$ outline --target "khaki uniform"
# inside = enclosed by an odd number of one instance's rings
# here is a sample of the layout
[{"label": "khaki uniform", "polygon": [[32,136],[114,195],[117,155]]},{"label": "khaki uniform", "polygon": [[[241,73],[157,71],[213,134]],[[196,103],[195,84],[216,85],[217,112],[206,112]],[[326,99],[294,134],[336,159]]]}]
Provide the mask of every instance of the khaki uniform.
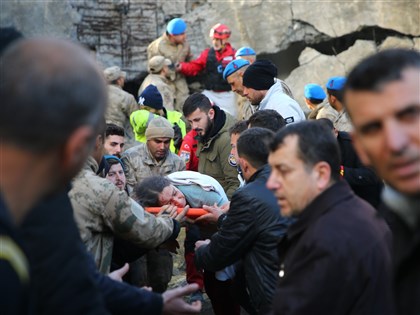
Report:
[{"label": "khaki uniform", "polygon": [[138,96],[142,93],[145,88],[151,84],[155,85],[161,95],[163,99],[163,106],[168,110],[173,111],[174,109],[175,89],[175,85],[171,82],[165,78],[158,74],[149,74],[144,80],[138,91]]},{"label": "khaki uniform", "polygon": [[[321,103],[321,106],[317,113],[316,118],[316,119],[325,118],[329,119],[330,120],[334,123],[335,121],[338,117],[338,112],[328,103],[327,103],[323,105]],[[317,107],[316,111],[318,109]]]},{"label": "khaki uniform", "polygon": [[[181,44],[175,45],[170,42],[166,34],[164,34],[158,38],[149,45],[147,49],[148,59],[149,60],[154,56],[160,55],[171,60],[174,65],[180,62],[188,61],[190,54],[190,47],[188,43]],[[182,112],[182,107],[185,101],[189,94],[188,86],[184,75],[177,73],[174,81],[175,89],[175,110]]]},{"label": "khaki uniform", "polygon": [[334,122],[333,120],[334,126],[338,131],[352,132],[353,131],[353,127],[351,123],[347,113],[346,110],[344,110],[338,114],[338,116]]},{"label": "khaki uniform", "polygon": [[238,107],[238,120],[245,120],[249,119],[256,110],[256,107],[252,106],[249,100],[245,97],[243,97],[238,94],[236,94]]},{"label": "khaki uniform", "polygon": [[105,274],[109,272],[111,263],[114,235],[118,236],[144,248],[153,248],[160,245],[172,235],[174,226],[172,219],[166,216],[156,217],[144,211],[142,207],[128,196],[125,191],[121,191],[111,182],[96,175],[99,164],[90,156],[84,167],[74,180],[69,196],[74,209],[76,219],[82,239],[88,250],[93,256],[99,271]]},{"label": "khaki uniform", "polygon": [[233,194],[239,186],[237,167],[236,162],[233,156],[230,152],[231,151],[229,129],[234,125],[235,121],[233,117],[226,113],[226,122],[219,132],[205,143],[199,142],[196,154],[199,159],[198,171],[203,174],[209,175],[217,180],[221,184],[229,199],[230,199]]},{"label": "khaki uniform", "polygon": [[186,170],[185,163],[180,157],[170,151],[164,160],[158,162],[153,158],[145,143],[142,143],[126,151],[122,155],[122,160],[125,166],[127,175],[127,186],[131,195],[134,196],[133,189],[136,184],[145,178],[154,175],[167,175],[173,172]]},{"label": "khaki uniform", "polygon": [[[124,152],[122,156],[122,160],[126,168],[127,178],[127,187],[133,197],[135,196],[133,189],[137,183],[147,177],[154,175],[168,175],[173,172],[185,170],[185,162],[175,154],[170,151],[164,160],[157,162],[151,155],[146,143],[142,143]],[[134,262],[129,266],[132,273],[131,281],[139,286],[151,286],[155,292],[162,292],[166,290],[172,276],[173,261],[171,253],[166,249],[156,249],[149,252],[138,260]],[[153,267],[148,269],[148,264]]]},{"label": "khaki uniform", "polygon": [[129,118],[131,113],[139,109],[139,107],[133,95],[129,94],[120,87],[116,85],[108,85],[108,91],[109,105],[106,112],[105,117],[107,123],[112,123],[124,128],[125,132],[126,147],[132,147],[135,143],[135,139],[133,131],[130,124]]}]

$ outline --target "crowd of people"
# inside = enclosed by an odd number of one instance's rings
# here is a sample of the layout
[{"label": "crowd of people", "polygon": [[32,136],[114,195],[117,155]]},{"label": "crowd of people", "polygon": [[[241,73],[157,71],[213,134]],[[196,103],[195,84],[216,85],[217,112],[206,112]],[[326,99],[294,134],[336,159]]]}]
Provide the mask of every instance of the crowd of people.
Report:
[{"label": "crowd of people", "polygon": [[[420,54],[416,50],[392,49],[379,52],[361,61],[345,76],[331,76],[326,82],[308,83],[304,90],[306,109],[302,109],[291,88],[277,76],[277,66],[269,60],[259,59],[254,49],[246,47],[235,50],[229,42],[231,32],[227,25],[218,23],[210,29],[211,45],[194,60],[186,37],[187,23],[178,17],[168,23],[164,34],[148,45],[148,74],[136,97],[123,90],[127,74],[116,64],[103,70],[82,46],[64,40],[45,38],[26,39],[12,28],[2,31],[0,99],[0,314],[199,314],[206,294],[216,315],[255,314],[345,314],[412,315],[420,313]],[[168,290],[181,229],[185,229],[184,250],[186,285]],[[204,76],[203,91],[190,94],[186,76]],[[200,215],[192,215],[192,210],[200,210]]]}]

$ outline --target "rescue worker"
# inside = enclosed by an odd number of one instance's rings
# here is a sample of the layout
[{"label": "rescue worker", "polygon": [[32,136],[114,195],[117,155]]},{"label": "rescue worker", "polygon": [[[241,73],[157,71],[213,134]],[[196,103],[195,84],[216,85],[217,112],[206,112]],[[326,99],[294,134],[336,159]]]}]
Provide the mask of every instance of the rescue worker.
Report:
[{"label": "rescue worker", "polygon": [[163,99],[156,86],[152,85],[148,85],[139,97],[139,101],[140,109],[132,113],[130,117],[130,121],[135,134],[135,137],[138,142],[146,143],[146,137],[145,132],[148,125],[153,118],[157,116],[161,116],[167,119],[173,126],[175,134],[170,146],[170,151],[176,153],[181,144],[182,140],[186,133],[186,124],[181,118],[182,114],[176,111],[167,110],[163,105]]},{"label": "rescue worker", "polygon": [[333,123],[335,128],[339,131],[351,132],[353,129],[352,125],[343,104],[343,94],[344,86],[347,78],[341,77],[331,77],[328,81],[326,85],[328,98],[328,101],[331,107],[337,112],[337,116]]},{"label": "rescue worker", "polygon": [[[170,60],[174,65],[181,62],[188,61],[190,58],[190,47],[186,39],[186,31],[187,25],[183,19],[179,18],[174,18],[167,25],[165,34],[164,34],[152,42],[147,49],[148,60],[155,56],[162,56]],[[188,86],[185,78],[183,74],[177,73],[173,82],[175,86],[175,110],[182,111],[182,106],[189,94]]]},{"label": "rescue worker", "polygon": [[228,63],[234,59],[235,52],[228,40],[231,34],[230,30],[226,25],[218,23],[211,28],[210,33],[210,37],[212,41],[212,47],[208,48],[201,52],[200,56],[195,60],[188,62],[182,62],[177,65],[177,71],[187,76],[195,76],[203,72],[206,76],[205,78],[203,94],[207,96],[210,100],[226,112],[236,118],[238,112],[234,93],[232,92],[228,83],[223,78],[223,72]]},{"label": "rescue worker", "polygon": [[176,74],[174,70],[174,66],[170,60],[162,56],[154,56],[149,60],[148,65],[148,70],[149,74],[144,80],[141,85],[139,89],[138,94],[140,96],[144,89],[148,86],[152,84],[156,87],[162,96],[164,105],[166,109],[170,110],[174,110],[175,90],[175,87],[172,81],[174,80]]},{"label": "rescue worker", "polygon": [[113,66],[105,69],[104,72],[105,78],[108,83],[108,100],[109,104],[105,115],[106,123],[112,123],[124,128],[125,133],[126,147],[127,149],[135,144],[134,134],[130,125],[129,118],[132,112],[138,109],[138,106],[134,96],[123,90],[127,73],[123,71],[117,66]]}]

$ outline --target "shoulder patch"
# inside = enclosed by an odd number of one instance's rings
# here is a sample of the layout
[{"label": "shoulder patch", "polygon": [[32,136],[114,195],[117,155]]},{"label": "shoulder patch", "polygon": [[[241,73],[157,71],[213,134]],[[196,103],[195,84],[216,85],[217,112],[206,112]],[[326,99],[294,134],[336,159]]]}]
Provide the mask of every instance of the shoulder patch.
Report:
[{"label": "shoulder patch", "polygon": [[286,124],[289,124],[294,122],[295,121],[293,116],[285,118],[284,119]]},{"label": "shoulder patch", "polygon": [[186,162],[184,163],[188,163],[190,160],[190,152],[188,151],[181,150],[179,154],[179,156]]},{"label": "shoulder patch", "polygon": [[188,143],[184,143],[182,146],[182,150],[183,149],[189,150],[190,148],[189,144]]},{"label": "shoulder patch", "polygon": [[237,165],[237,162],[233,154],[231,153],[228,158],[229,165],[233,166],[234,167],[238,166]]}]

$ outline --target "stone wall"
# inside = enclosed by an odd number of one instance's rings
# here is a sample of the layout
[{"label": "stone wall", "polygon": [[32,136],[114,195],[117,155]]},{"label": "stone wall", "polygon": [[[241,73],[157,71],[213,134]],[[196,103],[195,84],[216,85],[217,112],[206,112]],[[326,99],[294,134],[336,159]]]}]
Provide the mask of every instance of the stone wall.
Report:
[{"label": "stone wall", "polygon": [[166,22],[175,17],[183,17],[188,23],[187,35],[195,57],[210,43],[208,35],[210,27],[218,22],[227,24],[232,30],[231,42],[235,48],[248,45],[254,48],[260,56],[271,58],[279,67],[281,75],[291,86],[296,97],[301,103],[302,87],[309,82],[324,84],[328,75],[344,75],[361,57],[385,47],[403,46],[419,49],[420,27],[420,0],[321,2],[312,2],[296,0],[283,1],[253,0],[246,1],[194,0],[165,1],[121,0],[81,0],[31,1],[8,0],[0,3],[0,26],[15,26],[27,36],[44,35],[69,38],[84,44],[94,51],[98,60],[103,66],[118,65],[128,72],[130,80],[138,76],[146,70],[146,48],[151,41],[164,32]]}]

